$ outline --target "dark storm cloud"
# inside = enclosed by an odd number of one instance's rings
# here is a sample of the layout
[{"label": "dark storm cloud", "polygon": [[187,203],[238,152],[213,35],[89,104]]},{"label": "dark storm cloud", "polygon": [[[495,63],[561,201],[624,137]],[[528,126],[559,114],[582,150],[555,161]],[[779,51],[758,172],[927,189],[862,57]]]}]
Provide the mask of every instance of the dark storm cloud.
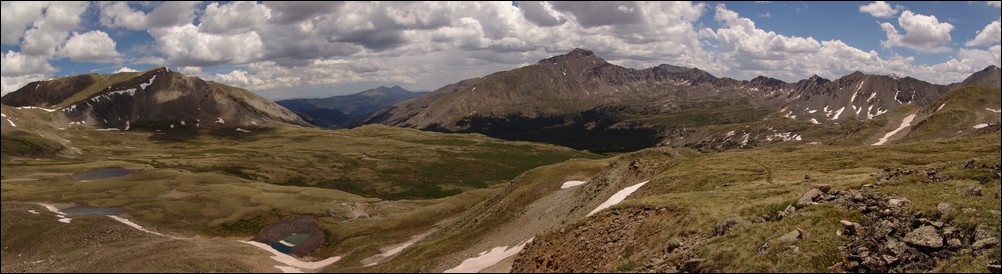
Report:
[{"label": "dark storm cloud", "polygon": [[331,13],[344,6],[344,2],[310,1],[267,1],[263,4],[273,11],[271,20],[280,24],[293,23],[312,18],[318,15],[327,14]]},{"label": "dark storm cloud", "polygon": [[559,11],[572,13],[582,27],[589,28],[604,26],[614,26],[636,24],[641,22],[642,12],[637,6],[636,2],[552,2],[553,8]]},{"label": "dark storm cloud", "polygon": [[541,27],[549,27],[561,25],[566,22],[566,18],[556,18],[547,12],[540,1],[520,1],[518,6],[527,20]]}]

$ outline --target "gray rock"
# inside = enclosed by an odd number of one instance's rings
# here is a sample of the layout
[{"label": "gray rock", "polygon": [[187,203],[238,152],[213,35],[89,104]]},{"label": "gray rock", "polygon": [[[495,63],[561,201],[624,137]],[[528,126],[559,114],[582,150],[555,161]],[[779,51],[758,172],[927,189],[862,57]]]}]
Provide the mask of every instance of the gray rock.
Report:
[{"label": "gray rock", "polygon": [[790,232],[778,238],[778,241],[789,244],[790,243],[794,243],[798,241],[803,238],[804,235],[801,230],[798,229]]},{"label": "gray rock", "polygon": [[793,215],[796,211],[796,208],[791,205],[789,205],[783,210],[778,212],[777,215],[780,219]]},{"label": "gray rock", "polygon": [[735,225],[749,223],[743,219],[737,218],[728,219],[723,221],[717,221],[715,224],[715,231],[716,235],[723,235],[730,231]]},{"label": "gray rock", "polygon": [[948,203],[941,203],[937,205],[937,212],[940,217],[944,217],[950,214],[953,210],[952,206]]},{"label": "gray rock", "polygon": [[694,258],[696,259],[691,259],[684,262],[680,270],[684,272],[695,272],[699,266],[704,260],[699,258]]},{"label": "gray rock", "polygon": [[808,205],[810,205],[821,196],[822,192],[818,189],[812,188],[802,195],[802,197],[798,200],[797,204],[797,208],[802,208]]},{"label": "gray rock", "polygon": [[839,222],[843,225],[844,229],[844,235],[849,236],[851,236],[857,234],[861,227],[861,225],[857,223],[846,220],[842,220]]},{"label": "gray rock", "polygon": [[970,188],[965,190],[964,195],[969,197],[974,196],[982,196],[983,194],[983,188],[980,186],[976,186],[978,187]]},{"label": "gray rock", "polygon": [[937,250],[943,248],[944,244],[944,240],[939,234],[934,227],[928,226],[923,226],[906,234],[903,241],[914,247]]},{"label": "gray rock", "polygon": [[992,237],[991,229],[986,225],[982,224],[980,224],[976,227],[975,232],[975,241],[979,241],[987,239]]},{"label": "gray rock", "polygon": [[947,241],[947,246],[952,249],[959,249],[963,248],[963,243],[958,239],[954,238]]},{"label": "gray rock", "polygon": [[902,207],[906,205],[910,202],[907,198],[893,198],[888,200],[888,205],[892,207]]},{"label": "gray rock", "polygon": [[673,239],[669,241],[665,249],[666,254],[667,253],[670,253],[682,246],[682,242],[678,240],[674,239]]},{"label": "gray rock", "polygon": [[977,250],[988,249],[993,248],[999,245],[1000,242],[998,238],[992,237],[985,239],[976,241],[972,246],[973,249]]},{"label": "gray rock", "polygon": [[833,187],[829,184],[815,184],[810,188],[815,189],[817,189],[824,193],[829,193],[829,192],[832,188]]}]

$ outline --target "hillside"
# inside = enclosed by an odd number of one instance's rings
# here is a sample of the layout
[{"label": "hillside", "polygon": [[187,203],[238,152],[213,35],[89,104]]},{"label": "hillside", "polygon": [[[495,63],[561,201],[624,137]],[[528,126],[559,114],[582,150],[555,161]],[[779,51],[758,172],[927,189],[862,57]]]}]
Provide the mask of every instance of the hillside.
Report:
[{"label": "hillside", "polygon": [[179,128],[272,126],[288,124],[309,125],[293,113],[271,101],[245,90],[186,76],[163,67],[140,73],[120,73],[112,75],[80,75],[30,83],[24,87],[3,97],[2,104],[13,107],[35,107],[58,111],[55,115],[65,116],[64,123],[55,126],[61,128],[80,126],[98,129],[110,129],[127,130],[135,128],[158,130],[168,130]]}]

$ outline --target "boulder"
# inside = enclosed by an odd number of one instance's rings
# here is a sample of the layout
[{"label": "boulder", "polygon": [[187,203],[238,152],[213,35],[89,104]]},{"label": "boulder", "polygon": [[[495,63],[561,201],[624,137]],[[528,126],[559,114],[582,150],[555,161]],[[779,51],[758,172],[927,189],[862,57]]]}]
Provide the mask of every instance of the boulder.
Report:
[{"label": "boulder", "polygon": [[721,221],[717,221],[715,224],[715,235],[723,235],[730,231],[730,229],[736,225],[748,223],[748,222],[742,219],[738,218],[734,218]]},{"label": "boulder", "polygon": [[861,225],[857,223],[846,220],[842,220],[839,222],[843,225],[844,229],[844,235],[849,236],[851,236],[857,234],[861,228]]},{"label": "boulder", "polygon": [[963,248],[963,242],[958,239],[954,238],[947,241],[947,246],[952,249],[958,250],[962,248]]},{"label": "boulder", "polygon": [[906,234],[904,238],[904,242],[911,246],[918,248],[937,250],[943,248],[944,244],[944,239],[939,234],[934,227],[928,226],[922,226]]},{"label": "boulder", "polygon": [[798,200],[796,208],[802,208],[808,205],[812,204],[822,195],[822,191],[816,188],[812,188],[802,195],[802,197]]},{"label": "boulder", "polygon": [[953,212],[952,206],[948,203],[939,203],[937,206],[937,213],[940,217],[944,217],[948,215]]},{"label": "boulder", "polygon": [[907,198],[893,198],[888,200],[888,205],[891,207],[902,207],[906,205],[910,202]]},{"label": "boulder", "polygon": [[991,229],[986,225],[982,224],[980,224],[976,227],[975,232],[975,241],[979,241],[987,239],[992,237]]},{"label": "boulder", "polygon": [[794,243],[798,241],[804,237],[804,234],[802,230],[798,229],[790,232],[778,238],[778,241],[789,244]]},{"label": "boulder", "polygon": [[817,189],[824,193],[830,193],[828,192],[832,189],[832,185],[828,184],[815,184],[810,188],[815,189]]},{"label": "boulder", "polygon": [[975,242],[972,246],[973,249],[976,250],[988,249],[993,248],[1000,245],[999,244],[1000,242],[998,238],[992,237],[989,238],[980,240],[979,240]]},{"label": "boulder", "polygon": [[777,217],[780,219],[793,215],[796,211],[796,208],[792,205],[788,205],[784,210],[777,212]]},{"label": "boulder", "polygon": [[964,196],[970,197],[975,196],[982,196],[983,194],[983,189],[981,186],[977,186],[977,187],[966,189],[964,193]]},{"label": "boulder", "polygon": [[996,264],[994,265],[987,265],[987,270],[988,268],[989,273],[1002,273],[1002,266]]}]

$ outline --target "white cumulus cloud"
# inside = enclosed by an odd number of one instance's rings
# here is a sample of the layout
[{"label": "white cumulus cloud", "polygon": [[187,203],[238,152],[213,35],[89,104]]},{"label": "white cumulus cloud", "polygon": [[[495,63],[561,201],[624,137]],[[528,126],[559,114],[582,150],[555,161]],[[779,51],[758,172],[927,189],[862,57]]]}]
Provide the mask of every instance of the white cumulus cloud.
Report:
[{"label": "white cumulus cloud", "polygon": [[900,16],[898,20],[899,25],[906,32],[902,34],[891,24],[886,22],[881,24],[881,28],[885,31],[888,39],[882,41],[882,45],[886,48],[904,47],[923,52],[945,52],[951,50],[947,47],[951,40],[950,32],[955,28],[951,23],[941,22],[934,16],[930,15],[913,14],[913,12],[906,10]]},{"label": "white cumulus cloud", "polygon": [[892,18],[899,12],[904,8],[900,6],[894,7],[884,1],[877,1],[870,4],[864,5],[859,7],[859,12],[867,13],[875,17],[880,18]]},{"label": "white cumulus cloud", "polygon": [[67,57],[74,61],[93,62],[102,62],[111,61],[120,55],[116,50],[116,42],[109,37],[107,33],[99,30],[79,34],[74,31],[72,35],[61,48],[60,55]]},{"label": "white cumulus cloud", "polygon": [[980,46],[989,46],[996,43],[1000,43],[1000,37],[1002,37],[1002,24],[997,20],[985,26],[983,30],[977,32],[977,36],[972,40],[966,42],[965,45],[969,47]]}]

